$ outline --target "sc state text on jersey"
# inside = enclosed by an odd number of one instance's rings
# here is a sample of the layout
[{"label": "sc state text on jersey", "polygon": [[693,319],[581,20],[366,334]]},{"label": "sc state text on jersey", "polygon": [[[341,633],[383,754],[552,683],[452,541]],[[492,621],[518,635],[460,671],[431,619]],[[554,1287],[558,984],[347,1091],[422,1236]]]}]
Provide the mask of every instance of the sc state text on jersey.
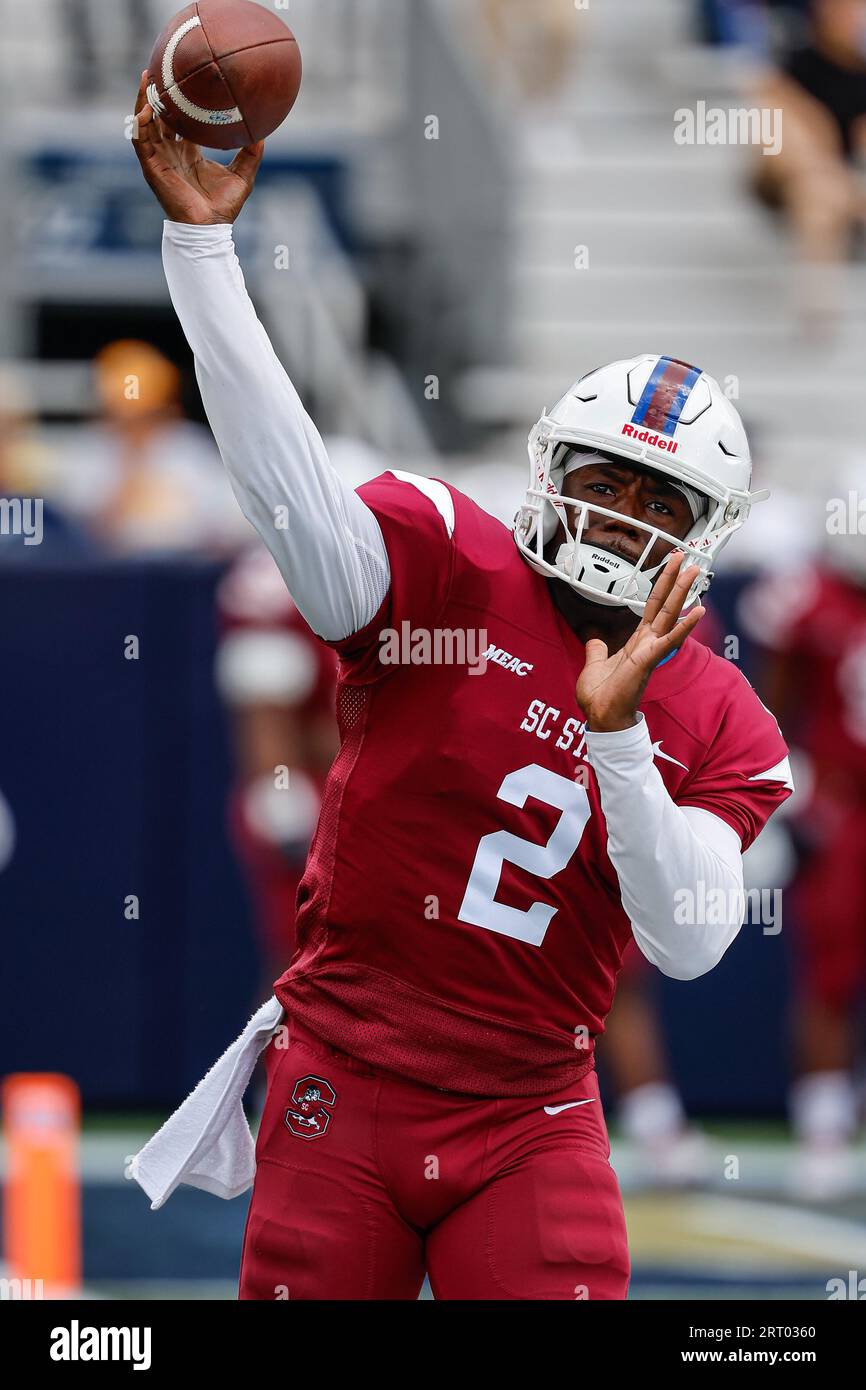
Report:
[{"label": "sc state text on jersey", "polygon": [[574,758],[584,759],[586,743],[586,721],[572,716],[567,717],[559,728],[562,711],[540,699],[531,702],[519,727],[523,731],[545,741],[557,734],[553,747],[565,752],[571,751]]}]

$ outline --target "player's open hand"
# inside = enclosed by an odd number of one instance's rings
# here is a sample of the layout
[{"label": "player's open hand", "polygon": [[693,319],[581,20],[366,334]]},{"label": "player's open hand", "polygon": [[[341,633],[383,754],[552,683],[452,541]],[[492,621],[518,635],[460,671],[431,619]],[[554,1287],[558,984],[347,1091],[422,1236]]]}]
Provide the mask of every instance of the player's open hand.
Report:
[{"label": "player's open hand", "polygon": [[587,642],[585,664],[577,685],[577,700],[586,717],[590,732],[613,732],[633,726],[637,721],[639,703],[650,676],[655,667],[681,645],[704,615],[705,610],[698,605],[681,618],[682,608],[689,591],[699,573],[697,566],[684,564],[684,553],[675,550],[669,558],[653,589],[638,627],[622,648],[611,656],[603,640],[591,639]]},{"label": "player's open hand", "polygon": [[264,150],[264,141],[241,148],[229,166],[205,158],[200,147],[188,140],[177,138],[172,130],[158,118],[146,99],[147,72],[142,74],[136,105],[133,142],[145,179],[155,194],[169,220],[200,225],[234,222],[252,189]]}]

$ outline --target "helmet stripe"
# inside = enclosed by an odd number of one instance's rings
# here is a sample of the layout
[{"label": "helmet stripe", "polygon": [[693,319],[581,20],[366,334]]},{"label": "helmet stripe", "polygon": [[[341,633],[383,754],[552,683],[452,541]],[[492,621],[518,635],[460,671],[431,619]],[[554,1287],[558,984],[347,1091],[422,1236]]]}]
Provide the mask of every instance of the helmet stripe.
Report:
[{"label": "helmet stripe", "polygon": [[701,375],[701,370],[681,361],[667,357],[660,357],[655,365],[633,415],[632,423],[641,424],[671,436],[675,433],[680,417],[693,388]]}]

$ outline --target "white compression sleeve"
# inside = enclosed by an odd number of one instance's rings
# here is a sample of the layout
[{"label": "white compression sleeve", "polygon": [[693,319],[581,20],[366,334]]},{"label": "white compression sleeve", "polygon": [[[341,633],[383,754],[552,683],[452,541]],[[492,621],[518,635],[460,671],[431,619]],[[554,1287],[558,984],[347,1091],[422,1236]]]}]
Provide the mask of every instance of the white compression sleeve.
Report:
[{"label": "white compression sleeve", "polygon": [[196,373],[208,418],[241,509],[268,546],[300,611],[320,637],[334,641],[356,632],[373,619],[388,591],[391,570],[377,517],[332,469],[320,436],[277,357],[246,291],[229,224],[198,226],[165,221],[163,241],[163,261],[172,301],[195,359]]},{"label": "white compression sleeve", "polygon": [[[623,906],[641,952],[666,975],[678,979],[695,979],[716,965],[741,928],[745,906],[740,838],[734,829],[718,817],[700,808],[679,807],[673,802],[656,767],[646,722],[641,714],[637,726],[615,733],[586,733],[588,757],[597,777],[608,834],[608,852],[618,876]],[[727,906],[723,922],[701,923],[701,902],[717,901],[716,892],[722,889]],[[696,911],[691,914],[681,894],[691,892]],[[686,905],[685,914],[676,912],[680,904]]]}]

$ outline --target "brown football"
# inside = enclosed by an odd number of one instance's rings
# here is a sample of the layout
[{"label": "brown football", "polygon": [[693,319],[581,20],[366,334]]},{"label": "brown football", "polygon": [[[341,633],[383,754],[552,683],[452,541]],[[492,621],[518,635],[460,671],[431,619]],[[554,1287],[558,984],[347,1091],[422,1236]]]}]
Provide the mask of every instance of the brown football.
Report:
[{"label": "brown football", "polygon": [[167,24],[154,45],[148,68],[147,98],[154,111],[178,133],[208,148],[233,149],[267,137],[282,123],[298,96],[302,69],[298,44],[287,25],[276,14],[251,0],[197,0],[181,9]]}]

